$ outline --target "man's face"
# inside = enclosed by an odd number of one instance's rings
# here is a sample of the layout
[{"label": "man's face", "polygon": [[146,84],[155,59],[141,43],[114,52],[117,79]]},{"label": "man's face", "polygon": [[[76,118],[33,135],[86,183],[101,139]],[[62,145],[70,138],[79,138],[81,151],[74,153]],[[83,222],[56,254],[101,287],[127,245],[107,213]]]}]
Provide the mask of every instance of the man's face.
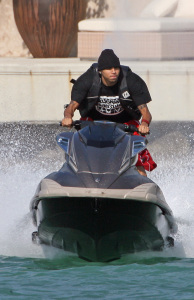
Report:
[{"label": "man's face", "polygon": [[114,68],[106,69],[102,70],[101,73],[102,80],[103,84],[105,84],[107,86],[112,86],[116,84],[117,83],[120,72],[120,67],[116,68],[112,67]]}]

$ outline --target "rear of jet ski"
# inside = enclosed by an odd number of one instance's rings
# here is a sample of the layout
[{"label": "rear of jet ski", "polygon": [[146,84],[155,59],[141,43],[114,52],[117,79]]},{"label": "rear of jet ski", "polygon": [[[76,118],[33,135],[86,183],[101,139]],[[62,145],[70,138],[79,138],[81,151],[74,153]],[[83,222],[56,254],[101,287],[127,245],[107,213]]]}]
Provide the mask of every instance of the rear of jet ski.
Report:
[{"label": "rear of jet ski", "polygon": [[65,187],[50,179],[43,179],[36,194],[31,203],[31,208],[34,217],[34,221],[38,227],[38,238],[41,243],[49,245],[71,252],[76,253],[80,257],[90,261],[108,261],[120,258],[122,254],[146,250],[161,250],[167,241],[170,234],[176,229],[171,211],[164,199],[159,187],[153,183],[145,183],[133,189],[94,189],[70,187]]}]

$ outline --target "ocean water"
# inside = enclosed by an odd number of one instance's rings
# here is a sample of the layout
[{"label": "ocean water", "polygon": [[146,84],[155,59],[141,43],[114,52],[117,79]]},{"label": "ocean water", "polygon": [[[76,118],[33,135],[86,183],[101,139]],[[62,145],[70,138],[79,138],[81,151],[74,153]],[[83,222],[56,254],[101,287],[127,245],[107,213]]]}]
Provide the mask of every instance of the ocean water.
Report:
[{"label": "ocean water", "polygon": [[64,253],[58,250],[31,244],[31,234],[35,229],[31,221],[29,210],[30,201],[40,180],[49,173],[60,168],[63,160],[63,155],[60,149],[56,146],[55,135],[62,130],[55,124],[0,124],[0,245],[0,299],[136,299],[163,299],[167,300],[176,299],[194,299],[194,177],[193,173],[194,161],[194,122],[173,122],[168,123],[162,122],[156,122],[152,124],[148,147],[153,157],[158,163],[157,169],[147,175],[162,188],[168,204],[173,211],[178,227],[178,232],[175,237],[175,247],[158,252],[146,252],[127,255],[116,261],[108,263],[92,263],[86,262],[71,254]]}]

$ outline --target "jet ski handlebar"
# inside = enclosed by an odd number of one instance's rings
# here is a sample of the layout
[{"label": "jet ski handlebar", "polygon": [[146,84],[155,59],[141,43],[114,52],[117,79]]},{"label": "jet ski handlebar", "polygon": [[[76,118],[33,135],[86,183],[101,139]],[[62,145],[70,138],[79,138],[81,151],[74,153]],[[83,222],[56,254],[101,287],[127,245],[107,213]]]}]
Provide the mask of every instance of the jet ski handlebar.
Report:
[{"label": "jet ski handlebar", "polygon": [[[119,128],[125,132],[132,133],[136,132],[140,133],[139,132],[138,128],[134,125],[130,125],[119,123],[114,122],[118,128]],[[81,130],[80,129],[85,127],[91,124],[94,121],[86,121],[80,120],[77,120],[73,121],[71,128],[72,127],[73,127],[77,130]],[[100,122],[109,123],[108,121],[98,121]],[[59,122],[60,126],[62,126],[62,122]],[[144,136],[146,134],[139,133]],[[147,134],[149,134],[148,132]]]},{"label": "jet ski handlebar", "polygon": [[[117,127],[126,132],[132,133],[137,132],[138,132],[138,128],[134,125],[130,125],[119,123],[115,123]],[[93,122],[91,121],[87,121],[79,120],[75,120],[77,121],[73,121],[72,126],[73,127],[77,130],[81,130],[80,129],[87,126]],[[105,124],[109,122],[104,121]]]}]

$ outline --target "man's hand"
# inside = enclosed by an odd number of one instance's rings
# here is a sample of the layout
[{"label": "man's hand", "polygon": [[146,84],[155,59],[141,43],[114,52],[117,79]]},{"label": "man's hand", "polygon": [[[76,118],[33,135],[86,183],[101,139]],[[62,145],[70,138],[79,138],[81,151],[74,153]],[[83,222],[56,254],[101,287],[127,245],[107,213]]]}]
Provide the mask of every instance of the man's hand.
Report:
[{"label": "man's hand", "polygon": [[63,125],[61,126],[67,127],[71,127],[72,125],[73,120],[74,112],[79,106],[79,102],[78,104],[77,102],[72,100],[66,109],[65,109],[64,113],[64,117],[61,123]]},{"label": "man's hand", "polygon": [[73,122],[72,118],[68,117],[64,117],[66,118],[63,118],[61,123],[63,127],[71,127],[72,126],[72,122]]},{"label": "man's hand", "polygon": [[138,106],[138,108],[140,111],[142,115],[142,121],[139,127],[138,128],[140,133],[144,135],[145,135],[149,133],[149,125],[151,121],[152,117],[146,104],[141,104],[143,105]]},{"label": "man's hand", "polygon": [[149,127],[147,123],[143,122],[142,122],[138,128],[139,133],[144,134],[144,135],[149,133]]}]

